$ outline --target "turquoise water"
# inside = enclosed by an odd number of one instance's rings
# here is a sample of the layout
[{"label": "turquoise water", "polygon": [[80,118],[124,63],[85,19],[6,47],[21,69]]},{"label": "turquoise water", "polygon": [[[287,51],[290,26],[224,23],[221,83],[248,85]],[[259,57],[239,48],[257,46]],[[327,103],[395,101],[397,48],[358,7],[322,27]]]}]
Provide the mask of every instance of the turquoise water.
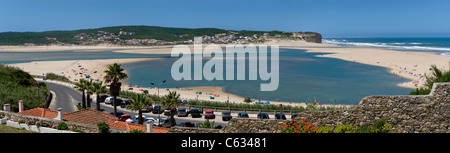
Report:
[{"label": "turquoise water", "polygon": [[136,54],[124,53],[112,52],[117,50],[94,51],[79,51],[69,50],[67,51],[60,51],[38,52],[0,52],[0,63],[3,64],[22,63],[34,61],[48,61],[71,60],[81,60],[104,59],[110,59],[129,58],[133,58],[156,57],[168,57],[171,55],[151,54]]},{"label": "turquoise water", "polygon": [[[363,97],[371,95],[401,95],[408,94],[412,89],[402,88],[395,85],[399,83],[409,81],[389,73],[387,68],[378,67],[330,58],[321,58],[319,53],[306,53],[305,50],[295,49],[284,49],[280,48],[280,71],[279,88],[275,91],[260,91],[260,84],[266,82],[259,80],[252,81],[248,79],[248,72],[246,75],[247,79],[242,81],[227,81],[219,80],[208,81],[204,79],[200,80],[188,81],[184,80],[178,81],[173,80],[171,76],[171,66],[179,58],[167,58],[156,60],[124,64],[123,67],[127,70],[129,77],[126,81],[127,84],[137,85],[143,87],[149,87],[151,82],[160,83],[163,79],[168,81],[160,87],[163,88],[188,87],[197,86],[222,86],[226,92],[245,97],[266,100],[276,100],[296,102],[309,102],[311,97],[322,103],[332,103],[336,100],[337,104],[358,104]],[[204,58],[203,64],[209,60]]]}]

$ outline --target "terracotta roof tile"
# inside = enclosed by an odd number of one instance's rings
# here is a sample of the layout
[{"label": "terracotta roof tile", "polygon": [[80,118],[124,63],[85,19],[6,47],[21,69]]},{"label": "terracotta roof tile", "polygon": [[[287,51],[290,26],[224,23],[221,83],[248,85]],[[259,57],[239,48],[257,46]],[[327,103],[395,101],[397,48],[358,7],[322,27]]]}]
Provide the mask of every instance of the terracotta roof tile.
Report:
[{"label": "terracotta roof tile", "polygon": [[[31,116],[35,116],[39,117],[48,118],[52,119],[57,117],[58,113],[57,111],[41,108],[33,108],[35,109],[26,110],[22,112],[19,112],[19,114],[29,115]],[[68,113],[63,113],[63,116],[67,114]]]},{"label": "terracotta roof tile", "polygon": [[96,125],[99,123],[103,122],[107,123],[116,121],[117,119],[118,118],[113,115],[109,114],[99,111],[89,108],[87,108],[82,110],[65,114],[64,114],[63,118],[68,121],[73,122],[81,123],[86,124],[92,124]]},{"label": "terracotta roof tile", "polygon": [[[146,125],[135,124],[126,122],[118,121],[117,117],[113,115],[99,111],[89,108],[87,108],[82,110],[74,112],[68,113],[63,113],[63,119],[67,121],[85,124],[97,125],[99,123],[104,122],[108,124],[112,128],[127,130],[131,130],[136,129],[147,132]],[[42,108],[36,108],[28,110],[18,113],[22,114],[40,117],[48,118],[52,119],[57,117],[58,112],[56,111],[46,109]],[[157,127],[153,127],[153,133],[167,133],[169,130],[169,128]]]}]

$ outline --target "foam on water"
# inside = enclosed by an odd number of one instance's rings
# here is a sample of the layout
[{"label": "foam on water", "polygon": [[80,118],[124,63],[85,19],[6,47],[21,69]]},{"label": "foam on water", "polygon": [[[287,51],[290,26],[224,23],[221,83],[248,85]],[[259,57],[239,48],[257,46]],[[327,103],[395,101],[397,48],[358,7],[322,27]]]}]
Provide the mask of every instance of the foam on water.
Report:
[{"label": "foam on water", "polygon": [[394,50],[409,51],[428,51],[437,52],[441,55],[449,56],[450,52],[450,42],[446,39],[441,40],[425,39],[426,38],[420,39],[425,42],[419,42],[415,41],[410,43],[411,40],[407,39],[387,39],[379,38],[375,39],[357,38],[345,39],[341,39],[335,38],[337,39],[324,39],[323,42],[325,43],[341,45],[346,46],[355,46],[376,47],[385,48]]}]

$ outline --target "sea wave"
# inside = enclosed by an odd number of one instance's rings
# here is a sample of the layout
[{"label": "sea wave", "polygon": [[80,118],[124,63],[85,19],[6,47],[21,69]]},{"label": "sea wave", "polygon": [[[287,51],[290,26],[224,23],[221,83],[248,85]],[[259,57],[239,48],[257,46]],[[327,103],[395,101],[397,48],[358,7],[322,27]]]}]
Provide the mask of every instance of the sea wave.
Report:
[{"label": "sea wave", "polygon": [[450,56],[450,52],[445,52],[443,53],[442,53],[439,55]]},{"label": "sea wave", "polygon": [[[332,39],[330,40],[323,40],[324,43],[334,44],[341,45],[360,46],[374,47],[389,48],[387,49],[398,50],[403,50],[422,51],[450,51],[450,48],[435,47],[425,46],[418,46],[424,43],[419,43],[415,42],[411,43],[402,43],[398,42],[390,43],[384,43],[376,42],[378,43],[358,42],[350,42],[346,40],[338,40]],[[442,53],[444,54],[448,56],[447,53]],[[413,46],[407,46],[409,45],[415,45]]]}]

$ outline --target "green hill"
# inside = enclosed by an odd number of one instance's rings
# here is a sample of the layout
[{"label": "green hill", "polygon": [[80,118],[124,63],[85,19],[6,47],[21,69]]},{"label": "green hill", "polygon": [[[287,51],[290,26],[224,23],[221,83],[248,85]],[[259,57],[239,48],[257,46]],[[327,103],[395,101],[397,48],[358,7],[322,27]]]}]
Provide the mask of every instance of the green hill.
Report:
[{"label": "green hill", "polygon": [[49,95],[49,91],[47,88],[45,83],[37,83],[32,76],[28,73],[21,70],[17,68],[3,65],[0,64],[0,107],[7,103],[11,105],[11,110],[17,112],[18,110],[18,104],[19,100],[23,100],[25,109],[31,109],[37,107],[42,107],[45,102],[46,97]]},{"label": "green hill", "polygon": [[[247,30],[239,31],[226,30],[214,28],[199,28],[195,29],[185,28],[175,28],[152,26],[113,26],[111,27],[107,27],[91,29],[86,29],[66,31],[56,31],[34,32],[6,32],[0,33],[0,45],[23,45],[26,43],[32,43],[36,45],[46,45],[54,43],[57,44],[71,44],[82,45],[80,44],[90,45],[105,41],[113,43],[122,43],[126,40],[137,39],[152,39],[170,42],[192,40],[194,37],[203,35],[212,36],[223,33],[229,34],[233,34],[236,36],[252,36],[255,34],[262,37],[266,32],[270,36],[280,35],[281,36],[288,37],[292,34],[279,31],[251,31]],[[119,34],[122,31],[129,34]],[[101,42],[97,40],[101,38]]]}]

